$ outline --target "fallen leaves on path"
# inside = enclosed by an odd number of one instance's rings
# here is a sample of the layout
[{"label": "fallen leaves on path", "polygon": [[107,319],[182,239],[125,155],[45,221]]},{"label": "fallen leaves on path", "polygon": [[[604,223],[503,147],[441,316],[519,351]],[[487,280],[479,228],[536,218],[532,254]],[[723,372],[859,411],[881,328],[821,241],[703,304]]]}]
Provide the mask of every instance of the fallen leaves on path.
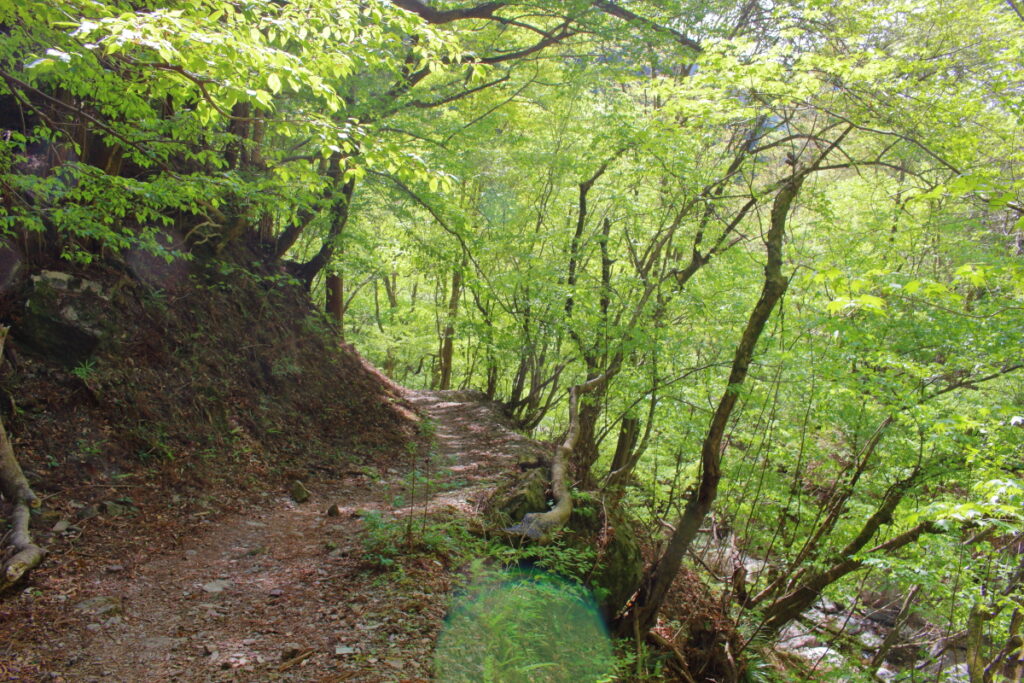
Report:
[{"label": "fallen leaves on path", "polygon": [[[396,454],[392,466],[351,470],[351,466],[307,482],[310,500],[298,505],[286,491],[266,496],[260,506],[213,520],[204,515],[187,520],[193,531],[184,535],[168,517],[104,519],[86,533],[95,534],[65,566],[57,562],[36,576],[33,584],[0,606],[6,643],[0,642],[0,657],[14,680],[90,681],[425,681],[431,678],[433,649],[447,606],[456,568],[424,557],[401,557],[392,571],[382,573],[368,564],[361,539],[368,513],[401,520],[442,510],[468,520],[494,483],[508,471],[523,448],[543,451],[543,447],[513,432],[491,404],[453,393],[408,392],[408,397],[437,427],[431,454],[419,456],[419,470],[433,469],[413,475],[410,453]],[[112,551],[107,557],[88,557],[105,549]],[[150,550],[162,538],[163,549]]]}]

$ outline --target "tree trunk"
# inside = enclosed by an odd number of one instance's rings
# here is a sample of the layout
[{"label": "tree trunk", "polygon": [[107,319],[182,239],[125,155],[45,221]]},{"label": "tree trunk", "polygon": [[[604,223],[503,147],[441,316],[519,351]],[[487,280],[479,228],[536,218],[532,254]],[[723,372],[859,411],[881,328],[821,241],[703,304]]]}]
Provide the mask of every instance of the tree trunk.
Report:
[{"label": "tree trunk", "polygon": [[452,281],[452,287],[445,324],[442,336],[439,358],[439,373],[438,390],[450,390],[453,364],[454,334],[454,328],[461,296],[462,284],[462,269],[458,268],[453,272]]},{"label": "tree trunk", "polygon": [[889,652],[898,639],[903,626],[909,617],[913,601],[921,588],[921,584],[915,584],[906,596],[892,627],[875,653],[868,666],[869,672],[875,672],[884,662]]},{"label": "tree trunk", "polygon": [[983,608],[979,602],[975,602],[972,606],[968,617],[966,629],[966,658],[968,666],[969,683],[984,683],[985,666],[987,662],[983,652],[984,646],[984,627],[989,616],[988,611]]},{"label": "tree trunk", "polygon": [[601,402],[604,393],[603,388],[597,391],[584,402],[579,411],[579,439],[574,454],[574,475],[584,488],[592,488],[594,483],[591,467],[600,455],[599,447],[596,440],[598,421],[602,412]]},{"label": "tree trunk", "polygon": [[622,470],[630,462],[639,437],[640,419],[632,416],[627,416],[622,418],[615,451],[610,469],[610,475]]},{"label": "tree trunk", "polygon": [[640,418],[629,416],[624,416],[620,424],[620,429],[615,452],[609,472],[603,484],[604,498],[605,505],[610,512],[617,510],[625,492],[625,486],[643,451],[637,444],[640,432]]},{"label": "tree trunk", "polygon": [[627,638],[639,632],[643,637],[655,624],[661,607],[685,555],[716,498],[721,474],[721,452],[723,436],[738,398],[738,391],[746,379],[758,340],[776,305],[787,289],[788,280],[782,273],[782,250],[786,224],[790,208],[799,191],[808,170],[792,176],[780,189],[773,203],[770,228],[766,236],[767,259],[761,295],[751,313],[736,349],[727,386],[721,397],[709,427],[701,449],[702,474],[698,485],[689,498],[665,552],[646,573],[641,583],[633,609],[620,618],[617,628],[619,634]]},{"label": "tree trunk", "polygon": [[355,179],[350,179],[342,185],[339,196],[333,202],[330,226],[318,253],[305,263],[298,265],[295,269],[294,275],[305,284],[307,290],[311,288],[313,280],[320,271],[329,264],[337,246],[338,239],[343,232],[349,218],[352,199],[355,187]]},{"label": "tree trunk", "polygon": [[[808,578],[801,578],[798,585],[791,588],[790,592],[766,609],[763,630],[772,633],[776,632],[791,620],[810,607],[818,598],[822,590],[834,581],[859,568],[862,562],[852,560],[867,544],[883,525],[890,524],[895,510],[920,474],[916,468],[910,475],[890,486],[877,510],[866,520],[857,534],[847,544],[833,561],[833,565],[825,571],[813,574]],[[761,598],[760,594],[750,604],[757,604]],[[907,542],[913,541],[916,537],[907,539]]]},{"label": "tree trunk", "polygon": [[572,510],[572,499],[569,487],[568,467],[578,440],[580,427],[578,407],[579,395],[592,391],[604,383],[605,378],[601,376],[571,388],[569,394],[569,427],[564,441],[557,447],[551,470],[551,492],[555,505],[545,513],[527,513],[519,523],[505,529],[506,532],[517,534],[542,542],[548,539],[550,533],[564,526],[569,520]]},{"label": "tree trunk", "polygon": [[[759,630],[760,634],[773,635],[790,621],[796,618],[816,601],[826,587],[863,566],[864,559],[851,555],[839,558],[835,563],[826,569],[802,580],[798,586],[788,594],[771,605],[765,612],[765,621]],[[871,549],[870,553],[892,552],[916,541],[922,534],[938,532],[938,528],[930,521],[916,526]]]},{"label": "tree trunk", "polygon": [[344,315],[345,311],[344,300],[344,281],[342,276],[336,273],[331,273],[327,275],[325,285],[326,294],[325,311],[330,318],[337,321],[341,338],[344,342]]}]

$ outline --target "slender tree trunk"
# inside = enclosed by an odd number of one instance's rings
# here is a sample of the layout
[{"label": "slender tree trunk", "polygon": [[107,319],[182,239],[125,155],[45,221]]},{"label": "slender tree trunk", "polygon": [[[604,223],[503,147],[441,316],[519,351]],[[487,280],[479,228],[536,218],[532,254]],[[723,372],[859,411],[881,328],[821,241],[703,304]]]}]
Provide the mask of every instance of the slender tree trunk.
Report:
[{"label": "slender tree trunk", "polygon": [[352,199],[355,187],[355,180],[349,180],[342,185],[339,195],[336,199],[332,208],[332,218],[328,232],[317,254],[308,261],[297,266],[294,273],[306,286],[307,290],[311,287],[314,277],[329,263],[337,246],[338,239],[343,232],[349,218]]},{"label": "slender tree trunk", "polygon": [[573,451],[577,444],[579,435],[579,421],[578,404],[579,396],[603,385],[605,377],[601,376],[572,387],[569,392],[569,423],[566,436],[556,450],[551,469],[551,490],[555,505],[545,513],[527,513],[519,523],[505,529],[506,532],[517,534],[539,541],[547,540],[549,534],[565,525],[571,516],[573,505],[569,486],[568,467],[572,459]]},{"label": "slender tree trunk", "polygon": [[382,278],[389,304],[390,309],[397,309],[399,305],[397,293],[397,273],[393,271],[390,275]]},{"label": "slender tree trunk", "polygon": [[579,437],[577,446],[574,453],[574,462],[575,476],[582,484],[584,488],[592,488],[594,482],[591,472],[591,465],[597,460],[600,455],[599,447],[596,439],[598,423],[602,412],[601,402],[604,396],[604,388],[607,383],[602,383],[601,387],[594,391],[583,403],[579,411]]},{"label": "slender tree trunk", "polygon": [[627,466],[631,459],[639,437],[640,419],[632,416],[627,416],[622,418],[615,451],[610,469],[610,473],[618,472]]},{"label": "slender tree trunk", "polygon": [[603,484],[604,501],[609,514],[618,508],[624,494],[626,484],[643,450],[638,444],[641,423],[639,418],[631,416],[624,416],[621,421],[618,438],[609,473]]},{"label": "slender tree trunk", "polygon": [[344,315],[345,311],[344,298],[344,277],[336,273],[329,273],[326,278],[325,285],[326,295],[325,310],[329,317],[337,321],[341,338],[344,342]]},{"label": "slender tree trunk", "polygon": [[889,652],[898,640],[903,626],[910,616],[912,604],[921,588],[921,584],[915,584],[906,596],[898,613],[893,626],[888,632],[869,663],[868,668],[870,672],[875,672],[884,662]]},{"label": "slender tree trunk", "polygon": [[452,286],[444,329],[442,335],[439,364],[439,375],[438,388],[442,390],[450,389],[453,363],[454,335],[454,327],[457,315],[462,289],[462,269],[458,268],[453,272],[452,281]]},{"label": "slender tree trunk", "polygon": [[489,399],[494,400],[496,395],[499,376],[499,368],[493,353],[489,350],[487,356],[487,362],[486,383],[485,394]]},{"label": "slender tree trunk", "polygon": [[772,207],[770,228],[766,236],[767,258],[761,295],[750,315],[735,352],[727,387],[722,395],[709,427],[701,449],[702,472],[699,484],[690,496],[664,553],[646,573],[642,580],[633,609],[621,617],[617,630],[625,638],[638,632],[643,636],[655,625],[658,614],[685,555],[716,498],[721,474],[721,452],[723,436],[738,399],[738,392],[746,379],[758,340],[775,307],[787,289],[788,280],[782,273],[782,251],[786,224],[791,205],[798,194],[807,171],[796,174],[778,191]]},{"label": "slender tree trunk", "polygon": [[[829,585],[862,567],[864,560],[854,555],[848,555],[840,558],[826,569],[803,579],[798,587],[782,598],[771,605],[765,612],[765,621],[759,630],[761,634],[773,635],[790,621],[796,618],[818,600],[823,590]],[[916,526],[871,549],[871,553],[893,552],[915,541],[924,533],[933,533],[939,530],[933,523],[927,522]]]}]

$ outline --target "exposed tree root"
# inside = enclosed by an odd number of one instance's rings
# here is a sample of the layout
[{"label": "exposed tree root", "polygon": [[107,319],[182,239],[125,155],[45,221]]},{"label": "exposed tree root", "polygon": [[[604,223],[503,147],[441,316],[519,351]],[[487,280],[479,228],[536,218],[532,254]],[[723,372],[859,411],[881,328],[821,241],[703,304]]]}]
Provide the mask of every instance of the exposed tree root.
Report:
[{"label": "exposed tree root", "polygon": [[648,640],[672,654],[673,659],[669,660],[669,666],[682,680],[688,683],[697,683],[689,671],[689,665],[685,657],[679,649],[670,641],[655,631],[648,632]]},{"label": "exposed tree root", "polygon": [[505,529],[506,532],[523,535],[533,540],[543,541],[551,532],[562,527],[568,522],[572,512],[573,503],[567,480],[567,473],[569,462],[578,441],[580,432],[580,424],[578,407],[579,395],[596,389],[605,381],[606,376],[602,375],[583,383],[572,387],[569,393],[569,427],[565,439],[557,448],[552,464],[551,475],[551,488],[554,506],[545,513],[527,513],[519,523]]},{"label": "exposed tree root", "polygon": [[[14,454],[13,448],[0,419],[0,492],[13,507],[11,518],[10,531],[6,539],[6,547],[0,549],[0,558],[4,558],[0,567],[0,591],[4,590],[20,580],[26,573],[40,564],[45,553],[42,548],[33,543],[29,530],[30,513],[31,509],[40,505],[39,499],[31,489]],[[2,350],[9,328],[0,326],[0,352]]]}]

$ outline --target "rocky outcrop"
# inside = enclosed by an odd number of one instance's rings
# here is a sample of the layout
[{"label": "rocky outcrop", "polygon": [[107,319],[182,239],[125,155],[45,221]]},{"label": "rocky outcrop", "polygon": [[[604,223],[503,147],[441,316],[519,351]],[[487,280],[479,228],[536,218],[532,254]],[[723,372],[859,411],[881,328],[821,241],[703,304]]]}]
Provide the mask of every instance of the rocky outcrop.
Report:
[{"label": "rocky outcrop", "polygon": [[22,315],[11,330],[21,349],[38,354],[68,367],[75,367],[93,355],[104,336],[102,319],[95,305],[97,299],[106,302],[108,298],[98,283],[60,271],[43,271],[31,278],[31,286]]}]

